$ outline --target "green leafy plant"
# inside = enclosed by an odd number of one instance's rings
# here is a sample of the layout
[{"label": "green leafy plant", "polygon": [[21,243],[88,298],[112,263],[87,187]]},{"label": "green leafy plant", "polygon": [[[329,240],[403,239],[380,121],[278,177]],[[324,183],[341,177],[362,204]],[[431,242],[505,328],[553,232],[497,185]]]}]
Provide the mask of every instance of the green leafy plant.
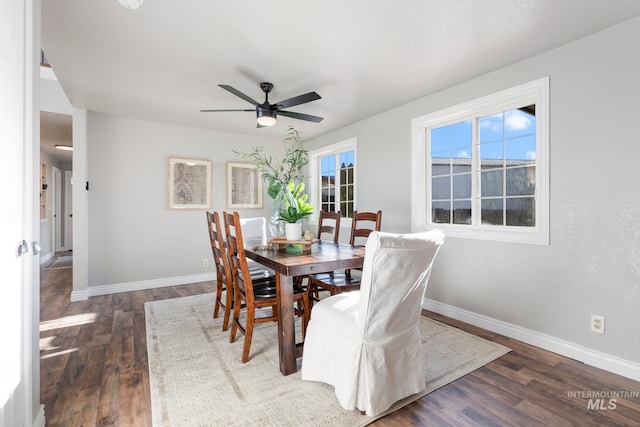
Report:
[{"label": "green leafy plant", "polygon": [[302,168],[309,163],[309,156],[308,151],[303,149],[300,142],[300,134],[293,126],[289,126],[283,141],[285,145],[285,153],[282,159],[268,155],[264,151],[264,147],[260,146],[254,146],[250,152],[234,152],[244,159],[249,159],[255,163],[268,189],[268,195],[274,200],[282,188],[288,185],[292,182],[298,182],[303,179]]},{"label": "green leafy plant", "polygon": [[287,202],[280,211],[278,221],[285,221],[289,223],[295,223],[313,212],[313,206],[308,201],[308,194],[304,193],[305,188],[304,183],[295,184],[291,181],[287,187]]}]

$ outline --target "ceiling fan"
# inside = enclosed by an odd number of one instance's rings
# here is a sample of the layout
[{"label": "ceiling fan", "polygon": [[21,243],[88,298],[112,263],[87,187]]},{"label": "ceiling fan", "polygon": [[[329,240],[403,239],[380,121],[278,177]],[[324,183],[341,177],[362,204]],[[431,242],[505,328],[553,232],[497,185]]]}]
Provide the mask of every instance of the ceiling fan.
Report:
[{"label": "ceiling fan", "polygon": [[213,110],[209,109],[199,111],[204,112],[235,112],[239,111],[246,112],[255,112],[257,117],[257,128],[272,126],[276,123],[277,115],[280,115],[296,119],[318,123],[324,118],[316,116],[283,110],[287,108],[320,99],[322,98],[315,92],[311,92],[284,100],[270,105],[268,97],[273,87],[273,83],[263,82],[259,85],[265,94],[265,102],[259,103],[250,97],[230,86],[221,84],[219,86],[224,89],[254,105],[255,109],[217,109]]}]

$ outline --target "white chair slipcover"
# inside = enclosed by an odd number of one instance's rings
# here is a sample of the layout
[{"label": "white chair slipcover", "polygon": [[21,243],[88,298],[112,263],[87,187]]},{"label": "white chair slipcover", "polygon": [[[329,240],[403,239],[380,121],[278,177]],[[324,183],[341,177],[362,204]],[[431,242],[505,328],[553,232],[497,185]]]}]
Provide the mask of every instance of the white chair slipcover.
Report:
[{"label": "white chair slipcover", "polygon": [[444,234],[440,229],[423,233],[399,234],[372,232],[367,242],[360,290],[328,297],[314,305],[305,339],[301,373],[302,379],[323,382],[334,386],[339,403],[346,409],[358,409],[372,416],[382,413],[398,400],[426,389],[419,324],[423,300],[433,261],[444,240]]},{"label": "white chair slipcover", "polygon": [[[240,222],[242,229],[242,233],[244,241],[251,240],[252,242],[256,239],[261,239],[261,245],[267,245],[267,235],[266,226],[267,222],[265,217],[248,217],[244,218],[240,217]],[[274,273],[260,264],[253,260],[247,259],[250,272],[265,271],[264,279],[275,274]],[[258,278],[258,276],[254,276],[253,279],[255,282]]]},{"label": "white chair slipcover", "polygon": [[262,244],[266,244],[267,239],[266,224],[266,217],[259,217],[243,218],[241,217],[240,221],[242,229],[243,238],[246,240],[259,238],[262,240]]}]

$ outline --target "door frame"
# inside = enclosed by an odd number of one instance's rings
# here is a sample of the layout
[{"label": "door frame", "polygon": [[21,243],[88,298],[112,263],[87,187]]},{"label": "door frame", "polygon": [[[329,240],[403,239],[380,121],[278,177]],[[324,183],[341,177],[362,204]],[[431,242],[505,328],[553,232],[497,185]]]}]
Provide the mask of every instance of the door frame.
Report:
[{"label": "door frame", "polygon": [[62,200],[62,171],[57,167],[52,165],[52,183],[51,181],[53,197],[52,207],[53,215],[53,232],[52,245],[54,253],[64,250],[62,243]]},{"label": "door frame", "polygon": [[63,247],[65,251],[73,250],[73,216],[72,218],[73,210],[73,170],[63,170],[64,190],[64,207],[63,211],[64,219],[63,224],[64,236],[63,240],[64,242]]}]

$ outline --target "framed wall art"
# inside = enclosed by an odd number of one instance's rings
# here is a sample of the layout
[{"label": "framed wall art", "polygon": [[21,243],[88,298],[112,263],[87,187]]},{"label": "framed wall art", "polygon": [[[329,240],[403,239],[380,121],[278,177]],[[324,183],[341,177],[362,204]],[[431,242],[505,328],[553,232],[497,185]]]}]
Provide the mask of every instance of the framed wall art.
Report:
[{"label": "framed wall art", "polygon": [[208,160],[193,159],[169,157],[169,177],[168,181],[169,201],[169,209],[211,209],[212,162]]},{"label": "framed wall art", "polygon": [[227,162],[227,175],[226,179],[227,183],[227,209],[263,208],[263,184],[262,179],[255,163]]}]

